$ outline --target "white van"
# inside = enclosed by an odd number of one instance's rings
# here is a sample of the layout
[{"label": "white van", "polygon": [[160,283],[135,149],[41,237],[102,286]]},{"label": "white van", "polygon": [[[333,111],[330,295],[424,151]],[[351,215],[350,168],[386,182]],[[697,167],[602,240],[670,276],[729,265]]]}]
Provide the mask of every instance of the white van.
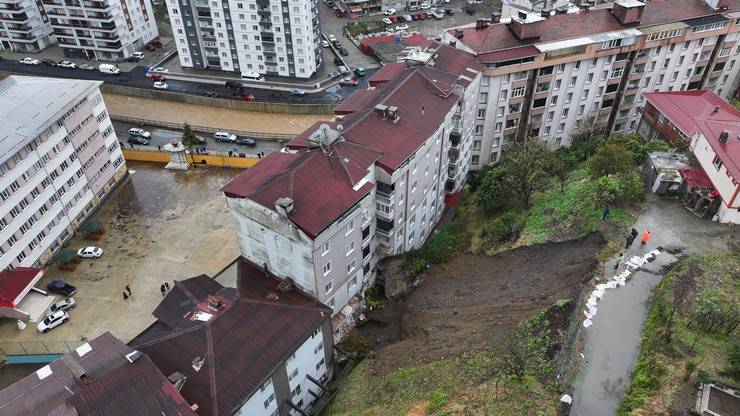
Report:
[{"label": "white van", "polygon": [[241,79],[247,81],[257,82],[261,82],[264,81],[264,77],[260,74],[255,72],[242,72],[241,75]]},{"label": "white van", "polygon": [[120,74],[120,70],[117,66],[110,64],[100,64],[99,67],[99,71],[104,74],[118,75]]}]

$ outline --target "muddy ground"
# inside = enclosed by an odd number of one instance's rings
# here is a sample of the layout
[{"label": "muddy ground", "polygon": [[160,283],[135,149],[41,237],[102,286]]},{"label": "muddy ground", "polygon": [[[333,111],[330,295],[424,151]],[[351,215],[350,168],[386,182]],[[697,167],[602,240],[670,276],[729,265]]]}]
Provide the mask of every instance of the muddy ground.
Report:
[{"label": "muddy ground", "polygon": [[558,299],[576,298],[592,276],[597,263],[595,257],[605,242],[600,234],[594,234],[584,239],[522,248],[492,257],[462,253],[445,264],[434,267],[426,272],[421,284],[404,298],[387,302],[383,310],[370,312],[366,323],[356,329],[356,333],[367,337],[377,354],[368,368],[372,373],[383,374],[416,363],[437,360],[466,351],[478,350],[486,346],[492,338],[551,305]]}]

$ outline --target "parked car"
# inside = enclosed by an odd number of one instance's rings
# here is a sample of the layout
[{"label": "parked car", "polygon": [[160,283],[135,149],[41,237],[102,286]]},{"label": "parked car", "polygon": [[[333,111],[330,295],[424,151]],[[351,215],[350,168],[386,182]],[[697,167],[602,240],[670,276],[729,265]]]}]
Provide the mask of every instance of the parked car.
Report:
[{"label": "parked car", "polygon": [[428,3],[422,3],[420,6],[420,7],[422,10],[426,10],[430,8],[432,6]]},{"label": "parked car", "polygon": [[391,25],[392,23],[391,19],[387,18],[383,18],[382,21],[383,24],[387,25]]},{"label": "parked car", "polygon": [[163,45],[161,41],[154,39],[156,40],[151,40],[151,41],[147,43],[147,45],[151,45],[157,48],[161,48]]},{"label": "parked car", "polygon": [[161,67],[155,67],[157,68],[150,69],[149,72],[165,73],[169,73],[169,71],[167,68]]},{"label": "parked car", "polygon": [[79,69],[81,69],[85,71],[94,71],[96,68],[94,66],[87,64],[83,64],[79,66]]},{"label": "parked car", "polygon": [[224,142],[235,142],[237,138],[233,133],[225,132],[217,132],[212,136],[217,140],[215,141]]},{"label": "parked car", "polygon": [[343,65],[343,61],[338,57],[334,57],[334,59],[333,61],[335,65],[340,66],[338,65]]},{"label": "parked car", "polygon": [[356,78],[351,77],[347,77],[340,81],[340,85],[345,86],[356,86],[359,84],[359,80]]},{"label": "parked car", "polygon": [[390,16],[396,13],[396,9],[394,8],[389,8],[384,11],[384,15],[389,16]]},{"label": "parked car", "polygon": [[395,31],[405,31],[409,29],[409,26],[406,24],[403,24],[395,26]]},{"label": "parked car", "polygon": [[393,24],[397,23],[399,21],[399,17],[396,16],[392,16],[389,18]]},{"label": "parked car", "polygon": [[332,41],[332,45],[333,44],[335,48],[342,48],[342,44],[337,40],[333,40],[335,41]]},{"label": "parked car", "polygon": [[323,48],[328,48],[330,47],[330,43],[326,40],[322,40],[321,43]]},{"label": "parked car", "polygon": [[151,133],[140,128],[130,128],[128,131],[128,135],[133,136],[140,137],[148,139],[151,137]]},{"label": "parked car", "polygon": [[339,72],[335,71],[333,71],[329,73],[328,76],[330,79],[333,78],[337,77],[339,74]]},{"label": "parked car", "polygon": [[336,37],[332,34],[329,34],[328,37],[329,41],[332,42],[336,41]]},{"label": "parked car", "polygon": [[134,137],[129,137],[127,140],[128,143],[142,145],[147,145],[150,143],[150,139],[142,137],[136,136],[132,136]]},{"label": "parked car", "polygon": [[230,99],[235,100],[251,102],[255,100],[255,99],[254,95],[250,94],[237,94],[230,97]]},{"label": "parked car", "polygon": [[417,13],[412,15],[412,19],[416,21],[416,20],[420,20],[421,13]]},{"label": "parked car", "polygon": [[47,284],[47,288],[50,292],[55,293],[61,294],[70,297],[77,293],[77,288],[69,284],[62,280],[50,280]]},{"label": "parked car", "polygon": [[50,306],[45,315],[49,316],[59,311],[63,311],[66,312],[72,309],[76,306],[76,302],[73,298],[69,297],[60,300]]},{"label": "parked car", "polygon": [[361,77],[365,76],[365,69],[362,67],[356,67],[354,71],[355,75]]},{"label": "parked car", "polygon": [[338,69],[339,73],[343,75],[348,73],[349,71],[346,66],[341,65],[337,67],[339,68]]},{"label": "parked car", "polygon": [[156,46],[149,44],[148,44],[144,47],[149,51],[156,51]]},{"label": "parked car", "polygon": [[454,13],[453,9],[445,9],[445,14],[449,15],[450,16],[454,15]]},{"label": "parked car", "polygon": [[157,73],[155,73],[150,75],[150,79],[154,81],[166,81],[166,79],[164,75]]},{"label": "parked car", "polygon": [[50,59],[43,59],[40,63],[44,66],[50,67],[54,67],[58,65],[59,64],[55,61]]},{"label": "parked car", "polygon": [[212,91],[209,91],[205,93],[204,92],[203,96],[213,98],[220,98],[221,96],[221,95],[217,93]]},{"label": "parked car", "polygon": [[240,90],[244,88],[243,84],[241,82],[237,81],[226,81],[225,86],[227,88],[232,89],[236,89]]},{"label": "parked car", "polygon": [[84,258],[100,258],[103,254],[103,249],[99,247],[88,246],[90,247],[84,247],[79,249],[77,253],[78,256]]},{"label": "parked car", "polygon": [[76,69],[77,65],[75,63],[68,61],[61,61],[58,66],[67,69]]},{"label": "parked car", "polygon": [[235,144],[248,146],[252,147],[256,146],[256,140],[252,138],[246,137],[238,137],[234,142]]},{"label": "parked car", "polygon": [[155,89],[166,90],[168,89],[168,84],[164,82],[158,81],[156,82],[154,82],[153,86]]},{"label": "parked car", "polygon": [[28,65],[39,65],[39,61],[40,60],[29,57],[26,57],[19,61],[21,64]]},{"label": "parked car", "polygon": [[344,47],[340,47],[338,50],[341,55],[344,56],[348,56],[348,52]]},{"label": "parked car", "polygon": [[305,90],[299,88],[295,88],[291,90],[291,95],[294,96],[305,96],[306,94]]},{"label": "parked car", "polygon": [[145,56],[143,52],[140,52],[136,51],[138,52],[134,52],[130,55],[130,59],[131,58],[139,60],[143,59]]},{"label": "parked car", "polygon": [[63,311],[58,311],[46,317],[43,321],[39,322],[37,326],[38,331],[42,333],[47,333],[52,329],[56,327],[61,325],[69,320],[69,317],[67,313]]},{"label": "parked car", "polygon": [[260,82],[264,81],[264,77],[260,74],[256,72],[252,71],[248,71],[246,72],[241,72],[241,79],[244,80],[254,82]]}]

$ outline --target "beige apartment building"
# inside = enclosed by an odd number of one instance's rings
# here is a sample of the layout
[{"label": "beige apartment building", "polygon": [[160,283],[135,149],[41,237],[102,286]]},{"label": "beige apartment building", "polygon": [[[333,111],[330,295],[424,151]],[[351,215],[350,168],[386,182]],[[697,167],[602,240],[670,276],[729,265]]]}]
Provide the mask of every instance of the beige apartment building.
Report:
[{"label": "beige apartment building", "polygon": [[472,170],[500,161],[506,142],[528,136],[538,137],[555,147],[569,145],[571,132],[580,120],[588,120],[593,114],[596,124],[610,132],[623,132],[635,130],[645,104],[644,93],[708,88],[725,98],[733,96],[738,87],[740,20],[740,2],[733,0],[671,0],[655,1],[619,0],[594,7],[564,8],[541,14],[523,13],[506,20],[479,21],[472,26],[450,29],[444,34],[450,44],[475,54],[483,66],[471,162]]}]

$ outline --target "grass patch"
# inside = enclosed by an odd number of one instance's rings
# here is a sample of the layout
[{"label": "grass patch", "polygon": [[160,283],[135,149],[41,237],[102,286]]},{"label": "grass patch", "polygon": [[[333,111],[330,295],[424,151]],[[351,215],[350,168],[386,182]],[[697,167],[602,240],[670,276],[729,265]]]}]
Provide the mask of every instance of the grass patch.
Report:
[{"label": "grass patch", "polygon": [[737,384],[739,380],[732,370],[730,360],[731,355],[738,347],[737,331],[707,330],[711,318],[698,319],[700,313],[706,313],[706,302],[710,301],[722,311],[727,311],[740,295],[740,253],[693,256],[682,261],[656,286],[650,305],[639,358],[627,392],[619,410],[619,415],[669,414],[677,392],[682,386],[708,380],[715,380],[729,384]]},{"label": "grass patch", "polygon": [[462,218],[458,217],[432,234],[427,240],[423,247],[411,253],[410,256],[424,263],[425,267],[427,262],[435,264],[447,262],[453,255],[457,253],[464,240],[465,225]]}]

